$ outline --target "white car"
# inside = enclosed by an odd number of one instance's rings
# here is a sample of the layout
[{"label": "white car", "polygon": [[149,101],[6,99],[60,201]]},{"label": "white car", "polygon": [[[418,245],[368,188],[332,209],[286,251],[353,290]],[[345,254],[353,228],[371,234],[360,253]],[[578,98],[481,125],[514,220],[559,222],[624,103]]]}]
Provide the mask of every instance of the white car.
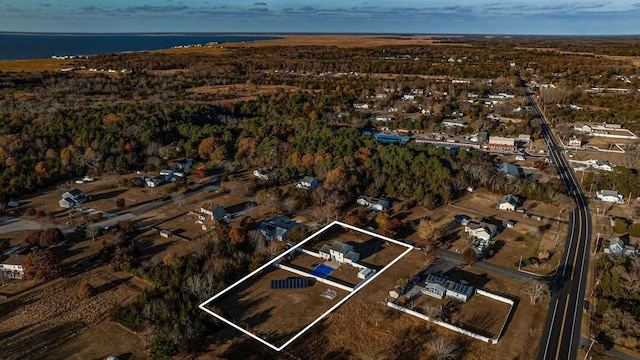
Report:
[{"label": "white car", "polygon": [[85,182],[82,180],[76,180],[75,183],[78,184],[82,184]]},{"label": "white car", "polygon": [[14,208],[19,206],[19,203],[16,201],[10,201],[6,204],[10,207],[14,207]]}]

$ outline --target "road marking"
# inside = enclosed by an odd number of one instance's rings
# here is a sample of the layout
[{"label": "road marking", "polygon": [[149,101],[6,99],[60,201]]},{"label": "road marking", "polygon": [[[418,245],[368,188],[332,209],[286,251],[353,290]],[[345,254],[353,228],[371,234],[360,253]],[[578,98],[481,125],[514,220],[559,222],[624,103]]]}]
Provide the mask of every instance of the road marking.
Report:
[{"label": "road marking", "polygon": [[575,213],[577,209],[572,212],[573,224],[574,226],[571,227],[571,234],[569,237],[570,242],[568,246],[566,247],[567,251],[565,255],[565,263],[563,269],[562,275],[564,278],[568,262],[569,256],[570,251],[573,240],[573,236],[575,228]]},{"label": "road marking", "polygon": [[575,254],[574,258],[572,271],[571,276],[571,280],[573,280],[576,267],[577,267],[576,264],[578,259],[579,249],[581,241],[582,236],[582,211],[580,211],[579,214],[580,220],[579,224],[578,241],[575,250]]},{"label": "road marking", "polygon": [[559,341],[558,342],[558,346],[555,359],[558,360],[560,352],[562,340],[562,335],[564,331],[564,328],[567,315],[568,303],[570,298],[570,294],[567,294],[567,298],[564,313],[563,319],[560,331]]},{"label": "road marking", "polygon": [[[578,302],[579,302],[577,297],[576,304],[576,306],[574,312],[574,316],[572,328],[571,333],[569,351],[569,357],[567,358],[570,358],[572,343],[574,337],[575,327],[578,317],[577,317],[579,305]],[[584,274],[584,266],[587,261],[586,262],[584,258],[581,265],[580,277],[579,278],[577,293],[578,294],[576,294],[578,298],[581,292],[582,278]],[[588,255],[589,249],[586,249],[586,253],[585,256],[588,260]],[[589,241],[585,241],[585,247],[588,242]]]},{"label": "road marking", "polygon": [[554,322],[558,304],[559,300],[560,299],[557,299],[555,304],[551,322],[551,325],[549,329],[549,333],[545,348],[544,354],[543,358],[546,359],[547,351],[548,351],[549,343],[551,336],[551,330],[553,327]]}]

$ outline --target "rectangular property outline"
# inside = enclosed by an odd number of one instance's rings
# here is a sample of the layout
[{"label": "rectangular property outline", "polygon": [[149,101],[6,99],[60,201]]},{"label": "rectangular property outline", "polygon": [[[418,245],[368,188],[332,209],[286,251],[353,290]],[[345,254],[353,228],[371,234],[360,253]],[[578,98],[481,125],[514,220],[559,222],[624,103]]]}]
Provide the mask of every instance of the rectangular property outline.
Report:
[{"label": "rectangular property outline", "polygon": [[[411,251],[414,246],[362,229],[337,221],[332,222],[288,250],[271,260],[252,272],[199,305],[200,309],[206,312],[236,329],[260,342],[276,351],[280,351],[301,336],[312,327],[340,306],[359,291],[363,287],[381,274]],[[309,324],[282,345],[278,347],[274,345],[232,322],[218,314],[206,308],[207,305],[239,285],[246,280],[252,277],[295,250],[317,236],[321,234],[335,225],[337,225],[374,237],[408,248],[404,252],[390,262],[380,270],[363,282],[332,307]]]}]

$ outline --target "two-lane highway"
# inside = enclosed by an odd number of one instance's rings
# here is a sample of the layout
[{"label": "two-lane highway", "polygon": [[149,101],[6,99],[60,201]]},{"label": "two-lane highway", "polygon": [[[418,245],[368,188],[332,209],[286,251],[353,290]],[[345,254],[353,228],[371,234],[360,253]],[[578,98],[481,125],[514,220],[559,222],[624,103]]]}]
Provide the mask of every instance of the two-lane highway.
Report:
[{"label": "two-lane highway", "polygon": [[551,295],[547,317],[538,352],[538,359],[543,360],[552,359],[559,360],[575,359],[581,336],[581,323],[589,258],[589,249],[592,230],[589,208],[580,185],[573,174],[572,170],[542,113],[538,107],[534,98],[527,92],[527,100],[539,119],[542,129],[542,135],[548,147],[550,160],[557,166],[559,176],[562,180],[569,194],[575,201],[576,207],[570,214],[570,230],[568,235],[565,249],[557,272],[551,283]]},{"label": "two-lane highway", "polygon": [[576,203],[576,207],[571,213],[569,220],[569,232],[564,252],[557,272],[551,283],[551,298],[549,302],[549,309],[538,352],[538,359],[543,360],[551,359],[560,360],[576,359],[581,336],[582,313],[589,260],[589,248],[591,240],[591,218],[588,205],[581,188],[572,171],[562,149],[558,144],[535,100],[531,94],[527,93],[527,100],[539,119],[542,130],[542,136],[547,144],[551,161],[558,169],[558,174],[564,183],[568,193]]}]

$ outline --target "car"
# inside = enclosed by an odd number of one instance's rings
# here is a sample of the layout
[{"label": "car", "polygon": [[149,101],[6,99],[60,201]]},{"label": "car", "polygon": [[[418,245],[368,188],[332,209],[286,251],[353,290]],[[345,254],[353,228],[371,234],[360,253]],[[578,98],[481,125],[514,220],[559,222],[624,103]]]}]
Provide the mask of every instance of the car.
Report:
[{"label": "car", "polygon": [[542,217],[540,216],[536,216],[535,219],[539,221],[542,221]]},{"label": "car", "polygon": [[18,207],[19,205],[20,204],[16,201],[10,201],[6,204],[10,207]]},{"label": "car", "polygon": [[85,182],[82,180],[76,180],[75,183],[78,184],[82,184]]}]

